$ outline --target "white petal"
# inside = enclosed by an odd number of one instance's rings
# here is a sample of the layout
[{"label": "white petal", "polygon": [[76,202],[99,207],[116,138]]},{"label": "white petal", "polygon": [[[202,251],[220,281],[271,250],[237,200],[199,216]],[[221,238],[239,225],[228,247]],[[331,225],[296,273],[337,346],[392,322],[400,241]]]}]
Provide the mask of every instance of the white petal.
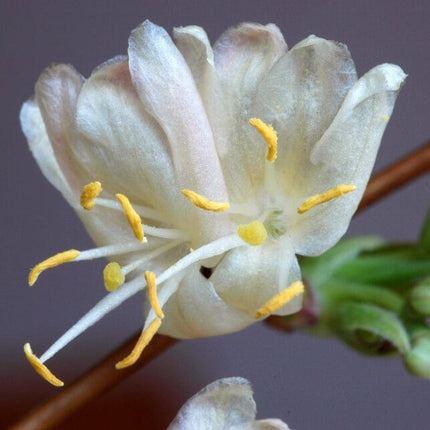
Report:
[{"label": "white petal", "polygon": [[272,66],[288,49],[278,28],[272,24],[265,26],[247,23],[226,31],[214,45],[215,64],[221,85],[225,102],[224,116],[230,119],[225,121],[223,133],[229,131],[229,136],[220,143],[219,151],[230,197],[234,202],[239,203],[255,200],[264,182],[263,179],[265,163],[266,143],[249,123],[257,89],[260,82],[266,75]]},{"label": "white petal", "polygon": [[272,124],[278,134],[278,156],[274,166],[279,173],[278,181],[287,195],[293,197],[298,190],[299,194],[307,183],[309,170],[314,168],[310,160],[310,153],[312,148],[332,122],[342,103],[346,94],[356,80],[356,74],[353,62],[346,46],[313,36],[309,36],[293,48],[276,63],[260,86],[253,113],[267,123]]},{"label": "white petal", "polygon": [[278,419],[266,419],[264,420],[259,420],[254,423],[253,430],[290,430],[290,429],[287,424],[282,421]]},{"label": "white petal", "polygon": [[228,154],[230,143],[231,126],[230,124],[232,119],[228,113],[227,98],[214,64],[214,55],[206,34],[202,28],[194,26],[174,28],[174,39],[177,45],[189,67],[198,89],[208,117],[214,137],[218,155],[219,157],[223,158]]},{"label": "white petal", "polygon": [[[288,237],[284,236],[279,242],[269,243],[269,239],[263,245],[242,247],[231,251],[220,262],[210,278],[215,287],[217,292],[227,304],[241,310],[252,317],[258,309],[279,292],[294,282],[301,279],[300,272],[293,248]],[[277,315],[286,315],[298,311],[301,306],[301,295],[276,312]]]},{"label": "white petal", "polygon": [[131,80],[127,59],[118,59],[100,66],[85,83],[78,100],[76,121],[78,136],[73,148],[76,159],[87,173],[89,181],[99,180],[104,188],[112,194],[123,193],[135,204],[147,205],[173,218],[181,209],[182,196],[177,188],[166,138],[163,132],[151,116],[145,112]]},{"label": "white petal", "polygon": [[31,151],[42,172],[52,185],[64,195],[66,199],[73,200],[73,194],[56,160],[39,108],[34,100],[29,100],[22,106],[20,114],[21,127],[26,137]]},{"label": "white petal", "polygon": [[41,112],[52,147],[58,164],[75,195],[79,197],[82,185],[82,175],[75,163],[72,155],[71,148],[75,139],[74,132],[74,124],[77,98],[83,82],[83,79],[75,69],[71,66],[63,64],[54,64],[46,69],[41,75],[36,83],[35,92],[36,100]]},{"label": "white petal", "polygon": [[[210,126],[199,94],[189,69],[184,59],[164,29],[146,21],[132,32],[129,42],[129,60],[132,79],[146,110],[157,120],[167,136],[174,163],[174,168],[179,188],[188,188],[214,201],[227,201],[228,197]],[[202,241],[213,238],[227,232],[227,222],[224,214],[210,214],[191,206],[184,216],[192,219],[201,227],[192,232],[196,235],[194,246],[199,245]]]},{"label": "white petal", "polygon": [[164,307],[165,316],[159,332],[173,337],[182,338],[189,338],[213,336],[230,333],[238,331],[255,322],[255,319],[247,314],[228,305],[217,293],[211,281],[207,279],[199,272],[198,267],[194,266],[188,270],[185,276],[177,288],[177,290]]},{"label": "white petal", "polygon": [[[294,215],[289,231],[294,241],[297,253],[307,255],[317,255],[335,244],[345,232],[362,196],[372,169],[382,136],[399,90],[406,76],[398,66],[387,64],[376,67],[363,76],[350,90],[333,122],[312,150],[310,157],[314,167],[307,172],[309,182],[306,191],[308,196],[322,192],[341,183],[356,185],[357,189],[351,193],[315,208],[302,215]],[[308,188],[313,184],[314,191]]]},{"label": "white petal", "polygon": [[227,378],[216,381],[206,387],[186,402],[168,428],[168,430],[214,430],[225,429],[235,430],[251,428],[251,423],[255,420],[256,406],[252,396],[252,391],[251,384],[245,379],[237,377],[235,378]]}]

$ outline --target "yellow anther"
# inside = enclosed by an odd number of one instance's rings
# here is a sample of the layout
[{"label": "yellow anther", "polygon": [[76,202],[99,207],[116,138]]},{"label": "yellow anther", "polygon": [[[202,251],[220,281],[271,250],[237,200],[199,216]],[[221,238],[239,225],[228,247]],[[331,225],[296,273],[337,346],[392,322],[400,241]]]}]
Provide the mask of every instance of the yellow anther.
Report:
[{"label": "yellow anther", "polygon": [[388,115],[383,115],[383,117],[382,117],[384,121],[388,122],[390,118]]},{"label": "yellow anther", "polygon": [[306,212],[315,206],[316,206],[329,201],[335,198],[339,197],[356,189],[356,185],[349,185],[341,184],[321,194],[316,195],[311,197],[304,202],[302,204],[298,209],[298,213],[301,214]]},{"label": "yellow anther", "polygon": [[280,292],[271,299],[259,309],[256,311],[255,318],[257,319],[265,317],[271,314],[279,309],[288,303],[294,298],[304,292],[304,284],[300,281],[296,281],[288,287]]},{"label": "yellow anther", "polygon": [[121,266],[116,262],[109,262],[105,267],[103,271],[104,284],[107,291],[112,292],[116,290],[120,286],[124,283],[125,277],[121,270]]},{"label": "yellow anther", "polygon": [[97,182],[92,182],[84,186],[83,190],[81,194],[80,201],[82,207],[87,210],[92,210],[95,205],[94,199],[100,194],[102,190],[101,183],[96,181]]},{"label": "yellow anther", "polygon": [[74,249],[71,249],[57,254],[37,264],[30,272],[28,279],[29,285],[33,286],[41,272],[47,269],[55,267],[64,263],[69,262],[75,259],[79,256],[80,252]]},{"label": "yellow anther", "polygon": [[129,200],[125,195],[121,194],[116,194],[116,197],[119,202],[120,203],[128,221],[133,231],[135,236],[140,242],[144,242],[144,234],[140,216],[137,213],[132,206]]},{"label": "yellow anther", "polygon": [[205,197],[191,190],[187,189],[183,189],[182,194],[186,196],[194,205],[202,209],[210,211],[219,212],[226,211],[230,207],[229,203],[225,202],[216,202],[212,201]]},{"label": "yellow anther", "polygon": [[64,386],[64,383],[54,375],[52,373],[39,359],[32,351],[29,343],[24,344],[24,352],[28,360],[36,372],[43,378],[48,382],[55,386],[59,387]]},{"label": "yellow anther", "polygon": [[240,238],[249,244],[254,246],[262,244],[267,238],[267,233],[266,229],[263,224],[259,221],[254,221],[245,225],[241,225],[237,228],[237,232]]},{"label": "yellow anther", "polygon": [[161,319],[156,317],[149,325],[145,330],[143,330],[135,346],[132,351],[127,357],[115,364],[116,369],[122,369],[130,366],[134,364],[138,360],[142,353],[144,349],[149,343],[158,330],[161,325]]},{"label": "yellow anther", "polygon": [[257,118],[253,118],[249,120],[250,124],[255,127],[258,132],[260,133],[265,140],[268,146],[268,151],[266,157],[267,161],[274,162],[277,157],[277,134],[272,125],[267,125],[261,120]]},{"label": "yellow anther", "polygon": [[152,308],[156,314],[159,319],[164,318],[164,314],[161,308],[158,300],[156,278],[155,273],[147,270],[144,274],[147,283],[148,293],[148,297]]}]

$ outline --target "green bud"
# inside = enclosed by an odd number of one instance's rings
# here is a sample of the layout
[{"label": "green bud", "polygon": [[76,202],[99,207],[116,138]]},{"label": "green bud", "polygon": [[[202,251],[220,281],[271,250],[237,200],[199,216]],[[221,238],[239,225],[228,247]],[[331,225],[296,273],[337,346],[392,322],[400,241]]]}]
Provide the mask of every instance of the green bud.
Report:
[{"label": "green bud", "polygon": [[330,320],[331,329],[348,344],[352,347],[362,352],[370,354],[384,354],[392,351],[394,347],[400,354],[405,355],[409,353],[410,349],[409,337],[407,332],[401,321],[397,315],[387,310],[374,305],[354,302],[345,302],[332,309],[332,314]]},{"label": "green bud", "polygon": [[420,337],[413,342],[413,346],[411,351],[406,355],[405,360],[405,364],[409,371],[414,375],[428,379],[430,379],[430,334]]},{"label": "green bud", "polygon": [[419,284],[410,291],[409,298],[409,303],[413,310],[419,314],[423,316],[430,316],[430,278],[428,278]]}]

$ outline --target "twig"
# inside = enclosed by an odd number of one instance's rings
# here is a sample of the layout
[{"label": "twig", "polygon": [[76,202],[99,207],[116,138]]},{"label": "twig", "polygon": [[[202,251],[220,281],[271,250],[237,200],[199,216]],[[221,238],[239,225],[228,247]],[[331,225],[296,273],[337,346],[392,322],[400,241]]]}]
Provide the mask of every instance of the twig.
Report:
[{"label": "twig", "polygon": [[[137,363],[130,367],[119,371],[115,369],[115,363],[127,355],[134,346],[140,333],[121,346],[105,359],[87,372],[75,382],[64,389],[54,397],[38,408],[32,411],[12,427],[11,430],[47,430],[57,425],[80,408],[102,393],[116,385],[174,344],[175,340],[165,336],[156,335],[143,353]],[[405,185],[426,172],[430,171],[430,139],[421,147],[386,169],[371,178],[358,210],[362,210],[399,188]],[[276,325],[275,317],[272,317],[270,323]]]},{"label": "twig", "polygon": [[118,348],[105,359],[96,365],[73,383],[63,389],[55,396],[34,410],[29,413],[9,429],[12,430],[44,430],[51,429],[58,425],[80,408],[106,391],[112,388],[163,352],[168,348],[174,344],[177,340],[161,335],[156,335],[144,351],[139,359],[133,366],[120,370],[115,370],[115,364],[129,354],[135,345],[138,338],[141,332],[140,332]]}]

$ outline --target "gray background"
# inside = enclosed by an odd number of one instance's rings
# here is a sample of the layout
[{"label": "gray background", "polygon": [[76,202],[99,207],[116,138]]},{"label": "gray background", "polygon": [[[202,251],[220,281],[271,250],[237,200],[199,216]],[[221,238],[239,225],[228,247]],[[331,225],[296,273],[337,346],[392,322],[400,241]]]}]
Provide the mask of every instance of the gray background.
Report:
[{"label": "gray background", "polygon": [[[91,244],[78,220],[59,195],[41,175],[28,149],[18,123],[19,106],[31,95],[39,73],[52,61],[71,63],[86,77],[98,63],[117,54],[126,52],[128,33],[146,17],[170,30],[177,25],[198,24],[206,29],[212,41],[227,27],[242,21],[273,22],[280,27],[290,47],[311,33],[346,43],[350,48],[360,75],[378,63],[391,62],[401,65],[409,75],[384,138],[376,169],[383,167],[414,148],[429,137],[429,3],[424,1],[306,1],[46,1],[2,1],[1,5],[1,129],[1,282],[0,345],[1,427],[56,391],[35,376],[23,356],[22,345],[29,340],[37,353],[41,352],[104,294],[100,277],[103,262],[67,265],[43,275],[43,279],[32,290],[25,284],[29,268],[42,259],[58,251],[70,248],[85,249]],[[258,324],[242,332],[224,337],[182,342],[129,380],[84,410],[61,428],[90,428],[91,416],[98,419],[96,428],[127,428],[164,428],[187,397],[214,379],[227,376],[245,376],[253,382],[260,417],[281,417],[295,430],[326,429],[383,429],[426,428],[430,420],[430,383],[406,374],[399,359],[372,359],[358,355],[331,339],[313,339],[301,334],[283,335]],[[143,320],[139,300],[134,298],[75,341],[48,363],[54,372],[70,382],[139,328]],[[427,208],[430,184],[428,175],[374,206],[353,221],[349,234],[378,233],[391,240],[415,239]]]}]

